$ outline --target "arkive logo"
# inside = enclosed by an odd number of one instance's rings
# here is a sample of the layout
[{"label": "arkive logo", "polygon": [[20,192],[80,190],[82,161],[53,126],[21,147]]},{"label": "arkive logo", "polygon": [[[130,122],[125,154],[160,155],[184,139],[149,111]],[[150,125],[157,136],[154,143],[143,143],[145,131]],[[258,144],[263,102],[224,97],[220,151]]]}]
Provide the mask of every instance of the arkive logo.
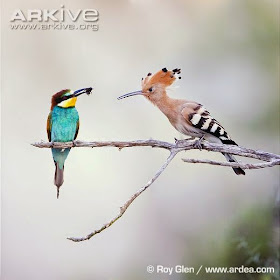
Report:
[{"label": "arkive logo", "polygon": [[65,20],[69,20],[75,22],[81,19],[85,22],[97,22],[99,19],[99,12],[95,9],[85,9],[71,10],[64,7],[64,5],[61,5],[60,9],[28,9],[27,11],[23,11],[19,9],[14,10],[11,16],[10,21],[15,23],[22,22],[31,22],[35,21],[42,22],[64,22]]}]

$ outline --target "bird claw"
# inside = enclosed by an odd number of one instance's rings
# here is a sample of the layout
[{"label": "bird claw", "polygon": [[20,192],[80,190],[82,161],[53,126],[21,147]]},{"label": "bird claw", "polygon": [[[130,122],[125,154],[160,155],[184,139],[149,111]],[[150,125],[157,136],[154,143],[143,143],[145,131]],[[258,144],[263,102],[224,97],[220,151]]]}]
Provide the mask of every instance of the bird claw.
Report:
[{"label": "bird claw", "polygon": [[194,142],[194,147],[200,150],[201,151],[202,150],[202,146],[200,141],[198,140],[196,140],[195,144]]},{"label": "bird claw", "polygon": [[72,142],[73,147],[76,147],[76,143],[74,139]]},{"label": "bird claw", "polygon": [[179,140],[175,137],[174,136],[175,143],[176,145]]},{"label": "bird claw", "polygon": [[202,142],[204,138],[204,134],[202,137],[195,141],[194,146],[196,148],[200,150],[201,152],[202,148]]},{"label": "bird claw", "polygon": [[53,148],[54,146],[54,141],[49,142],[51,143],[50,147]]}]

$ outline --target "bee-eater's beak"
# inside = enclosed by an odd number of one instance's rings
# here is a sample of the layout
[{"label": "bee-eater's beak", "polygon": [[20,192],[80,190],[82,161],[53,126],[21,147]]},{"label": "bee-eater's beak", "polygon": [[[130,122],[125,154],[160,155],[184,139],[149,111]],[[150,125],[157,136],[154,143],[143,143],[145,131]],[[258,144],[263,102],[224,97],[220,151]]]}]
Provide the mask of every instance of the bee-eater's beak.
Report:
[{"label": "bee-eater's beak", "polygon": [[92,90],[92,87],[88,87],[90,88],[85,88],[77,90],[73,93],[73,97],[77,97],[82,94],[86,93],[87,95],[91,94]]},{"label": "bee-eater's beak", "polygon": [[143,95],[143,92],[141,91],[137,91],[129,93],[128,93],[121,96],[117,98],[118,100],[133,96],[138,95]]}]

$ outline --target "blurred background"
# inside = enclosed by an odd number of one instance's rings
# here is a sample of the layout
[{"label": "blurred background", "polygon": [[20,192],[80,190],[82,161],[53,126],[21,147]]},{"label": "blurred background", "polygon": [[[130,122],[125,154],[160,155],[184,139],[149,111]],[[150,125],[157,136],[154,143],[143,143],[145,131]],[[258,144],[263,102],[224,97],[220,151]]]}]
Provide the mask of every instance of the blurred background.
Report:
[{"label": "blurred background", "polygon": [[[279,232],[277,198],[279,202],[279,167],[247,171],[246,177],[236,176],[230,168],[188,164],[181,161],[182,157],[224,160],[222,155],[200,151],[190,151],[178,155],[154,184],[134,202],[122,218],[110,228],[86,242],[74,243],[65,238],[69,236],[82,236],[98,228],[118,213],[120,206],[152,177],[166,159],[168,152],[159,149],[143,148],[124,149],[106,148],[95,149],[85,148],[72,149],[65,166],[65,181],[58,201],[53,183],[54,166],[50,150],[32,147],[30,143],[47,139],[46,120],[49,112],[51,95],[64,88],[76,89],[93,86],[95,90],[90,97],[81,96],[76,104],[81,120],[78,140],[131,140],[152,138],[173,142],[175,137],[184,138],[169,123],[163,114],[141,96],[117,101],[117,96],[140,89],[140,79],[149,72],[153,73],[164,67],[182,69],[182,79],[168,93],[173,97],[194,100],[203,104],[225,127],[234,140],[242,146],[279,154],[279,0],[215,0],[209,1],[165,0],[73,1],[2,0],[2,228],[2,280],[32,279],[73,280],[179,279],[225,279],[223,274],[179,274],[167,275],[146,273],[147,265],[175,266],[181,265],[198,268],[202,266],[271,266],[275,268],[275,275],[226,275],[226,279],[279,279]],[[61,4],[72,11],[89,8],[99,10],[99,31],[83,30],[11,30],[10,18],[15,9],[60,9]]]}]

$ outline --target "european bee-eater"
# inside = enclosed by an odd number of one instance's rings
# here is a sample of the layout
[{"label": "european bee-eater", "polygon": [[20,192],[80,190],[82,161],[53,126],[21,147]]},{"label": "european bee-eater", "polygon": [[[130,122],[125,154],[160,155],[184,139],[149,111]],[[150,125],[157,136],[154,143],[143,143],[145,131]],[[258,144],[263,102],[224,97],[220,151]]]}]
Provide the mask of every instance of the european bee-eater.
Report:
[{"label": "european bee-eater", "polygon": [[[47,128],[48,138],[50,142],[70,142],[75,140],[78,134],[79,128],[79,117],[78,112],[75,107],[76,101],[78,96],[85,93],[90,94],[93,88],[85,88],[76,91],[72,91],[68,89],[62,90],[53,95],[51,101],[51,110],[48,116],[47,123]],[[59,196],[59,189],[64,181],[64,163],[69,153],[71,148],[62,149],[52,148],[52,152],[53,158],[55,165],[55,170],[54,183],[57,187],[57,199]]]},{"label": "european bee-eater", "polygon": [[[182,79],[178,76],[181,72],[181,69],[176,69],[169,71],[165,68],[164,68],[153,75],[150,72],[145,79],[142,79],[142,90],[126,94],[119,97],[118,99],[126,98],[131,96],[140,95],[144,96],[161,110],[166,116],[172,125],[181,133],[192,137],[193,138],[199,138],[196,145],[201,149],[201,141],[204,139],[214,143],[220,143],[233,145],[237,145],[229,136],[220,123],[213,118],[210,114],[201,104],[192,101],[170,98],[166,92],[166,88],[172,84],[177,78]],[[224,155],[229,162],[237,162],[235,158],[230,154],[224,153]],[[237,175],[245,175],[244,169],[239,168],[232,168]]]}]

